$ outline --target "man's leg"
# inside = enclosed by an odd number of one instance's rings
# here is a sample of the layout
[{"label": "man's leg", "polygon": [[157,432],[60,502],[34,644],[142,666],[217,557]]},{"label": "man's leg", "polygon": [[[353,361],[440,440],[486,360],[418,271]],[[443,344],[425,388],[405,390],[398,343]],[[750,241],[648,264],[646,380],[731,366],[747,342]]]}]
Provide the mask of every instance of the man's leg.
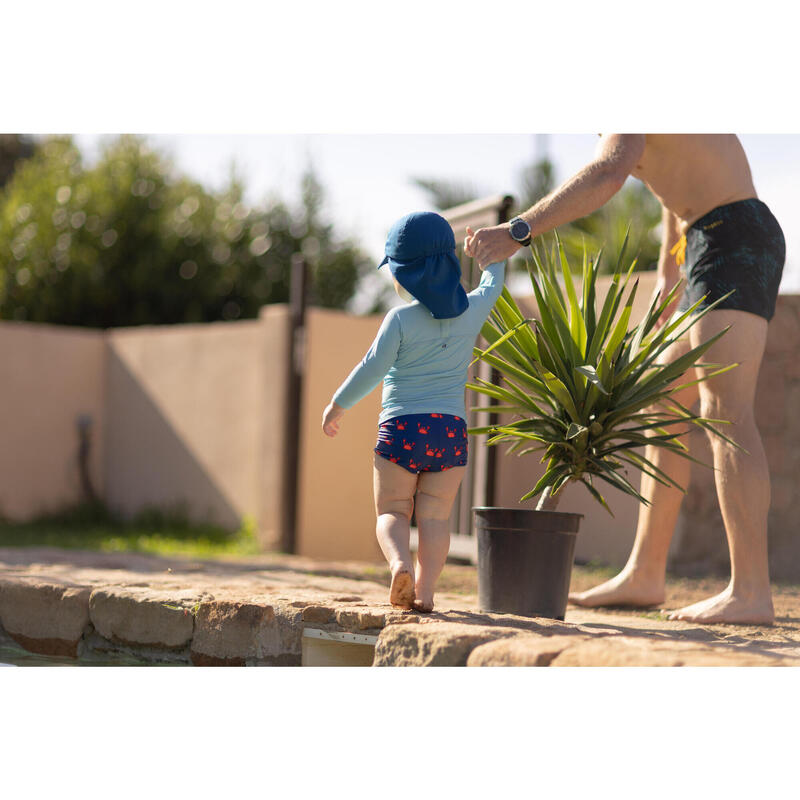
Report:
[{"label": "man's leg", "polygon": [[[617,576],[589,590],[569,595],[570,603],[586,607],[623,605],[634,606],[648,606],[660,604],[664,600],[667,554],[684,494],[674,487],[666,486],[642,473],[640,492],[651,504],[640,506],[635,542],[627,563]],[[687,488],[690,474],[690,461],[661,447],[647,446],[644,455],[682,487]],[[688,340],[676,342],[658,359],[665,364],[687,353],[691,346]],[[697,386],[692,386],[674,395],[684,406],[691,407],[698,397]],[[690,374],[678,380],[683,383],[690,379]]]},{"label": "man's leg", "polygon": [[450,536],[449,521],[454,501],[467,467],[455,467],[440,472],[423,472],[419,474],[418,489],[416,499],[416,512],[419,535],[417,572],[416,577],[416,606],[423,611],[433,610],[434,585],[444,565],[449,551]]},{"label": "man's leg", "polygon": [[411,608],[415,598],[413,561],[410,550],[410,521],[414,506],[414,496],[419,476],[375,453],[374,459],[374,494],[377,518],[376,533],[379,545],[390,567],[392,578],[390,593],[390,603],[396,607]]},{"label": "man's leg", "polygon": [[768,468],[760,435],[755,423],[754,402],[757,380],[767,334],[767,321],[759,316],[738,310],[718,310],[701,319],[691,332],[692,341],[696,343],[709,337],[726,325],[732,326],[706,355],[706,361],[724,364],[738,362],[739,366],[700,385],[701,413],[708,417],[728,420],[734,424],[719,426],[721,430],[748,452],[742,452],[716,437],[711,437],[716,486],[730,551],[731,563],[731,581],[727,588],[717,596],[674,612],[670,618],[703,622],[772,623],[774,616],[769,579],[767,541],[767,519],[770,501],[770,485]]}]

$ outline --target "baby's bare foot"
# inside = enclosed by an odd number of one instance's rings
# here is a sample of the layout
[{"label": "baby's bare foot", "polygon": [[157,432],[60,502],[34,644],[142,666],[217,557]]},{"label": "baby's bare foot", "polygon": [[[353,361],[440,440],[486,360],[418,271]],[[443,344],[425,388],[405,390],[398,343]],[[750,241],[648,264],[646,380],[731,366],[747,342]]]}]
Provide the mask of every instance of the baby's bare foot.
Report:
[{"label": "baby's bare foot", "polygon": [[404,565],[398,564],[392,571],[392,578],[390,592],[390,603],[394,608],[411,609],[415,600],[414,578],[410,569]]},{"label": "baby's bare foot", "polygon": [[412,608],[419,613],[427,614],[432,612],[434,607],[432,602],[424,602],[421,600],[415,600],[412,604]]}]

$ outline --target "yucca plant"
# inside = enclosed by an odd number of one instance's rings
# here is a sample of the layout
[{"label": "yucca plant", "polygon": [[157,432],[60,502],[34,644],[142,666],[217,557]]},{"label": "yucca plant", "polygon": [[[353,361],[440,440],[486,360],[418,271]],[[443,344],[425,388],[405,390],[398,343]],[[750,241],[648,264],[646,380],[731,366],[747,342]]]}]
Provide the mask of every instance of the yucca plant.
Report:
[{"label": "yucca plant", "polygon": [[[475,350],[475,360],[487,361],[501,376],[497,383],[476,378],[468,387],[501,403],[475,410],[515,415],[512,422],[469,430],[472,434],[489,433],[488,445],[511,443],[509,451],[520,455],[542,452],[545,474],[521,500],[541,494],[536,510],[555,510],[561,489],[570,481],[580,481],[610,513],[611,509],[593,482],[598,478],[647,504],[624,472],[632,466],[664,484],[685,490],[636,449],[648,444],[666,448],[698,464],[681,440],[689,425],[698,426],[738,446],[713,426],[726,423],[694,414],[673,396],[682,388],[711,378],[736,366],[698,363],[704,353],[727,331],[727,327],[670,364],[658,361],[668,346],[684,335],[714,305],[696,313],[700,301],[658,328],[657,321],[679,291],[677,285],[662,302],[655,292],[645,317],[635,326],[628,327],[639,280],[634,281],[623,302],[637,260],[624,269],[627,235],[617,258],[609,291],[598,313],[596,287],[602,251],[592,259],[583,254],[582,285],[577,287],[558,235],[551,250],[540,241],[531,244],[533,263],[527,263],[538,308],[538,319],[525,318],[506,287],[481,332],[489,347]],[[678,380],[693,366],[704,367],[701,378],[682,383]]]}]

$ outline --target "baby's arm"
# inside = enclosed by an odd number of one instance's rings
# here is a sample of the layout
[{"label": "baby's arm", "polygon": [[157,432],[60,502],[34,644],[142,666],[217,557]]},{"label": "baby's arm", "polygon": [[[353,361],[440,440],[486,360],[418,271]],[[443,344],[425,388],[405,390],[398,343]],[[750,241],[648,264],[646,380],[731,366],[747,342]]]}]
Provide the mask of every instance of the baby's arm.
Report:
[{"label": "baby's arm", "polygon": [[499,262],[487,266],[482,272],[481,279],[477,287],[469,293],[470,307],[475,309],[476,316],[481,317],[481,324],[489,314],[503,290],[505,271],[505,262]]},{"label": "baby's arm", "polygon": [[353,370],[346,380],[337,390],[323,414],[322,426],[325,434],[332,437],[338,433],[339,423],[345,412],[373,390],[383,379],[396,359],[400,344],[401,334],[400,323],[393,309],[386,316],[372,345],[362,360]]}]

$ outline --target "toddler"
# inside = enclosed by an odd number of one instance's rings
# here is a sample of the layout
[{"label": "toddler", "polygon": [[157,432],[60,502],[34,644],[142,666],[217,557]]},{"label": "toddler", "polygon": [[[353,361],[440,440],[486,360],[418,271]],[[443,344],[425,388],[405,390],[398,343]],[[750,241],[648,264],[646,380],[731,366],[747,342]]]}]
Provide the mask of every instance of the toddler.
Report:
[{"label": "toddler", "polygon": [[[399,296],[412,301],[388,312],[369,351],[337,390],[323,414],[322,427],[327,436],[336,436],[344,412],[368,394],[383,380],[382,407],[374,459],[374,496],[377,516],[376,537],[391,570],[390,603],[395,607],[426,613],[433,611],[434,586],[446,560],[450,543],[449,520],[453,503],[464,475],[468,455],[464,388],[476,338],[503,288],[504,263],[487,266],[476,289],[467,294],[460,284],[461,273],[452,228],[442,216],[431,212],[416,212],[397,221],[388,234],[384,259],[378,267],[389,264]],[[415,506],[419,535],[416,571],[413,564],[409,544],[411,516]]]}]

